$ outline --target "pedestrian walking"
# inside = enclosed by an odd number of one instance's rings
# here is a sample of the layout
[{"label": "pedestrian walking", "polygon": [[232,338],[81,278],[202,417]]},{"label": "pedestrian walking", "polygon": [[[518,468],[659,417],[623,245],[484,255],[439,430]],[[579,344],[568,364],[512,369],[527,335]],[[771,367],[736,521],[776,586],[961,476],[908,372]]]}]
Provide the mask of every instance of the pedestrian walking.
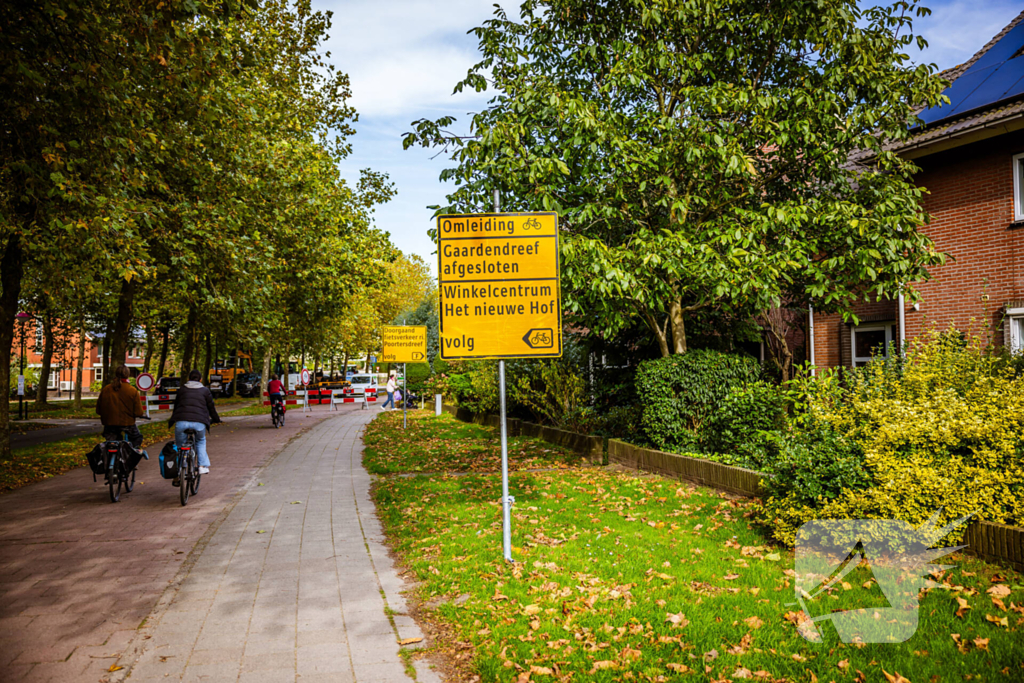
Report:
[{"label": "pedestrian walking", "polygon": [[387,400],[382,404],[381,409],[386,411],[389,404],[390,404],[392,410],[396,409],[395,402],[395,392],[397,388],[396,372],[392,370],[389,375],[388,381],[386,386]]}]

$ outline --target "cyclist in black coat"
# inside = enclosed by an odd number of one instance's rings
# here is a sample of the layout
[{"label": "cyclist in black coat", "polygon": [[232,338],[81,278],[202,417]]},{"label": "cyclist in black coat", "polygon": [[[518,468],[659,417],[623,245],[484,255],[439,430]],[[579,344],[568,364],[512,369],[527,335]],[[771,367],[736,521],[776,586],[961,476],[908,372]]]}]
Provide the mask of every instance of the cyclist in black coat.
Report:
[{"label": "cyclist in black coat", "polygon": [[188,381],[176,392],[173,411],[169,421],[174,427],[176,444],[180,447],[185,444],[185,430],[190,429],[196,430],[196,450],[198,458],[200,474],[209,474],[210,462],[206,447],[206,436],[210,425],[221,421],[217,412],[212,395],[209,389],[201,383],[201,373],[197,370],[192,370],[188,377]]}]

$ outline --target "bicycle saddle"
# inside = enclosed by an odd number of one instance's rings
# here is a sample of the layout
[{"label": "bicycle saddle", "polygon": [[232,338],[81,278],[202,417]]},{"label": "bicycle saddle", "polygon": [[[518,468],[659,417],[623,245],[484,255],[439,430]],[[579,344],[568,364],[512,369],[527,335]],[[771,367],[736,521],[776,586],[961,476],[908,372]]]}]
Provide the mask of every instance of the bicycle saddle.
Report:
[{"label": "bicycle saddle", "polygon": [[196,430],[190,428],[185,430],[184,431],[185,434],[190,435],[196,436],[198,434]]}]

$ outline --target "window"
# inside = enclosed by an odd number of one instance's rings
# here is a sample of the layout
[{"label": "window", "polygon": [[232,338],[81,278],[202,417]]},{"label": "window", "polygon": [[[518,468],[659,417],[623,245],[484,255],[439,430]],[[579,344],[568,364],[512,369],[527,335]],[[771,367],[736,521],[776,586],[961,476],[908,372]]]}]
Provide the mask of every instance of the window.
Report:
[{"label": "window", "polygon": [[1013,354],[1019,354],[1024,353],[1024,308],[1008,308],[1006,312],[1006,330],[1004,342]]},{"label": "window", "polygon": [[42,322],[38,322],[36,326],[35,335],[35,349],[36,353],[41,353],[43,349],[44,343],[44,331]]},{"label": "window", "polygon": [[51,371],[48,381],[47,388],[52,390],[57,389],[59,380],[59,371]]},{"label": "window", "polygon": [[94,381],[102,381],[103,377],[103,367],[96,367],[94,370]]},{"label": "window", "polygon": [[865,366],[874,356],[888,357],[891,344],[898,336],[897,326],[889,321],[882,323],[870,323],[852,328],[851,335],[852,360],[854,366]]},{"label": "window", "polygon": [[1014,221],[1024,221],[1024,153],[1013,156],[1013,170],[1014,192]]}]

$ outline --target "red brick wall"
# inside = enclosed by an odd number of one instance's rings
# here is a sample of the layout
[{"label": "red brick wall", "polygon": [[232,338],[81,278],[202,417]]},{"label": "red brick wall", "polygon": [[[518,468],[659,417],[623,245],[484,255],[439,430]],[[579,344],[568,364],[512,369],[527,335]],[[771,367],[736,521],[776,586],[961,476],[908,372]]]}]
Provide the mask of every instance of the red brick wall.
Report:
[{"label": "red brick wall", "polygon": [[[963,331],[1001,344],[1003,340],[1002,315],[1004,305],[1024,296],[1024,228],[1009,228],[1014,221],[1012,156],[1024,152],[1024,130],[916,160],[922,170],[917,177],[919,184],[929,192],[921,200],[932,221],[923,230],[949,258],[945,265],[931,269],[932,279],[913,284],[922,296],[919,310],[906,309],[906,335],[909,341],[931,327],[945,329],[952,325]],[[815,315],[815,360],[819,366],[850,365],[850,329],[836,316]],[[888,307],[892,320],[897,318],[895,302],[858,306],[857,313],[865,317],[880,313],[879,307]]]}]

